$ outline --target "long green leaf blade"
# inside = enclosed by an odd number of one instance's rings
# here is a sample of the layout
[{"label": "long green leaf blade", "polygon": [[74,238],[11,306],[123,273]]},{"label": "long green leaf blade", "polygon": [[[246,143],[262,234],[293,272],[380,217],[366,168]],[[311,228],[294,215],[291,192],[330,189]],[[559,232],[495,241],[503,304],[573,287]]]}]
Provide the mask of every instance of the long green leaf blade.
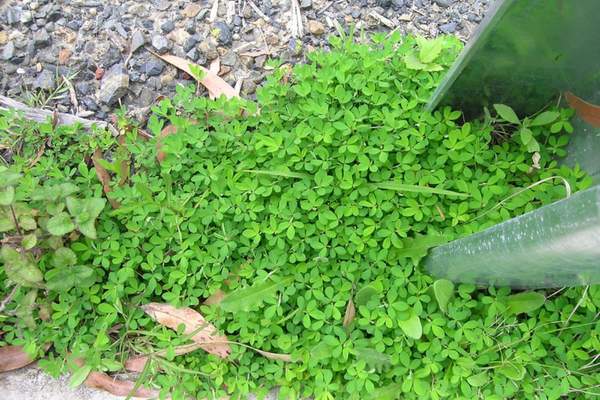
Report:
[{"label": "long green leaf blade", "polygon": [[262,175],[282,177],[302,179],[307,177],[309,176],[305,174],[288,171],[266,170],[243,170],[243,172],[251,173],[256,174]]},{"label": "long green leaf blade", "polygon": [[257,283],[249,287],[238,289],[226,295],[219,305],[224,310],[230,312],[246,311],[259,304],[266,298],[275,294],[277,290],[293,282],[294,277],[290,277],[281,280],[271,279],[264,282]]},{"label": "long green leaf blade", "polygon": [[424,186],[413,185],[407,184],[403,184],[392,181],[388,182],[375,183],[375,186],[380,189],[391,190],[399,192],[407,192],[418,193],[435,194],[449,196],[453,196],[465,198],[470,196],[469,194],[436,188]]}]

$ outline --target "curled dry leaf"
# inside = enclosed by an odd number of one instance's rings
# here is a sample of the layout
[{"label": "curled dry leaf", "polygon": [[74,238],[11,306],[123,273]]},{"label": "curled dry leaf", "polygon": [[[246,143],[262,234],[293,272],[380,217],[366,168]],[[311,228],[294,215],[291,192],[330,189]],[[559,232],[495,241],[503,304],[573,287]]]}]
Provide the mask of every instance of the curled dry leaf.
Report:
[{"label": "curled dry leaf", "polygon": [[196,81],[206,87],[212,97],[218,97],[222,95],[229,98],[239,97],[234,88],[216,74],[206,68],[193,63],[180,57],[169,55],[161,55],[150,50],[149,51],[155,56],[185,72],[194,78],[195,76],[190,65],[197,67],[204,72],[204,76]]},{"label": "curled dry leaf", "polygon": [[[158,391],[141,386],[136,389],[136,383],[128,380],[119,380],[101,372],[93,371],[88,374],[84,384],[89,387],[103,390],[117,396],[129,396],[139,398],[156,398],[160,395]],[[78,358],[73,360],[74,364],[81,368],[85,365],[84,361],[82,359]]]},{"label": "curled dry leaf", "polygon": [[177,132],[177,128],[173,125],[169,125],[162,129],[162,130],[157,141],[156,148],[157,146],[157,159],[160,164],[164,159],[165,159],[166,155],[165,153],[161,151],[162,145],[160,139],[172,134],[174,134]]},{"label": "curled dry leaf", "polygon": [[354,303],[352,299],[353,298],[350,298],[347,305],[343,321],[343,326],[344,328],[348,328],[354,320],[356,311]]},{"label": "curled dry leaf", "polygon": [[129,396],[141,398],[157,398],[159,395],[159,391],[143,387],[135,388],[136,383],[128,380],[117,380],[104,373],[92,371],[85,380],[84,384],[89,387],[106,391],[117,396]]},{"label": "curled dry leaf", "polygon": [[[165,357],[167,353],[167,349],[155,352],[150,355],[138,356],[130,358],[125,362],[125,369],[132,372],[139,372],[143,371],[144,367],[151,357]],[[189,353],[201,348],[201,345],[197,343],[191,343],[193,344],[184,345],[176,347],[174,350],[175,355],[181,355]]]},{"label": "curled dry leaf", "polygon": [[96,172],[98,178],[102,185],[105,194],[112,207],[115,209],[120,207],[120,204],[116,200],[112,199],[108,196],[108,193],[111,192],[110,181],[110,176],[107,170],[101,165],[100,160],[103,159],[102,151],[98,148],[95,149],[92,159]]},{"label": "curled dry leaf", "polygon": [[184,334],[191,335],[191,340],[199,344],[201,348],[211,354],[224,358],[228,357],[231,352],[231,348],[225,335],[220,335],[215,327],[207,321],[204,318],[200,313],[190,308],[176,308],[167,304],[159,303],[150,303],[141,307],[143,310],[158,323],[175,330],[182,324],[184,325]]},{"label": "curled dry leaf", "polygon": [[4,372],[13,370],[21,368],[28,365],[34,361],[23,349],[22,346],[5,346],[0,348],[0,372]]}]

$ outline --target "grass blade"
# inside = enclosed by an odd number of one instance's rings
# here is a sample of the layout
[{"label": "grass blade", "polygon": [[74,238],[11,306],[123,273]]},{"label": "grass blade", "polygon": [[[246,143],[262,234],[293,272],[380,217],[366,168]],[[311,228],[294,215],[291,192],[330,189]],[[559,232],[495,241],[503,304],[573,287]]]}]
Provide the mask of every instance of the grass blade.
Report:
[{"label": "grass blade", "polygon": [[257,174],[261,175],[274,176],[301,179],[306,178],[309,176],[306,174],[299,173],[288,171],[265,170],[243,170],[243,172]]},{"label": "grass blade", "polygon": [[454,196],[463,198],[470,197],[469,194],[431,187],[414,185],[398,183],[391,181],[389,182],[376,183],[375,186],[380,189],[391,190],[399,192],[407,192],[418,193],[435,194],[449,196]]}]

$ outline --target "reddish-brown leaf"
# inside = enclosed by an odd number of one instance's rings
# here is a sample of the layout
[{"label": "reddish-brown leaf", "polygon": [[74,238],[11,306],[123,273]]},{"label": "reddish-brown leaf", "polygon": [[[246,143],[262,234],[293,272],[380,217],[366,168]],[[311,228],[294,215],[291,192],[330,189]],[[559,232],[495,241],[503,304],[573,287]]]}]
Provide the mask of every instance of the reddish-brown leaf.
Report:
[{"label": "reddish-brown leaf", "polygon": [[343,327],[348,328],[354,320],[356,311],[352,298],[350,298],[347,305],[343,321]]},{"label": "reddish-brown leaf", "polygon": [[[132,372],[142,372],[146,364],[149,360],[151,356],[138,356],[127,359],[125,363],[125,369]],[[197,343],[191,343],[193,344],[184,345],[176,347],[174,350],[175,355],[181,355],[189,353],[201,348],[201,345]],[[167,351],[165,350],[161,350],[152,354],[152,356],[157,357],[166,357]]]},{"label": "reddish-brown leaf", "polygon": [[59,64],[63,65],[67,64],[71,56],[71,50],[67,49],[68,48],[64,48],[60,50],[58,54],[58,60]]},{"label": "reddish-brown leaf", "polygon": [[221,291],[223,290],[218,289],[218,290],[207,298],[205,300],[203,303],[205,305],[213,305],[218,304],[222,301],[225,296],[225,292]]},{"label": "reddish-brown leaf", "polygon": [[211,354],[224,358],[228,357],[231,351],[228,339],[225,335],[220,335],[215,327],[207,321],[204,318],[200,313],[190,308],[176,308],[167,304],[159,303],[150,303],[141,307],[143,310],[156,321],[161,324],[174,330],[177,330],[178,326],[184,324],[184,334],[191,335],[190,339],[199,344],[201,348]]},{"label": "reddish-brown leaf", "polygon": [[95,79],[97,80],[101,80],[104,75],[105,71],[103,68],[99,67],[97,67],[95,73]]},{"label": "reddish-brown leaf", "polygon": [[141,386],[134,390],[136,383],[128,380],[117,380],[104,373],[92,371],[85,380],[84,384],[89,387],[106,391],[117,396],[129,396],[141,398],[156,398],[160,395],[158,391]]},{"label": "reddish-brown leaf", "polygon": [[107,170],[101,165],[100,160],[103,159],[102,151],[98,148],[95,149],[92,159],[96,172],[98,178],[102,185],[105,194],[112,207],[115,209],[120,207],[120,204],[115,200],[110,198],[107,194],[111,192],[110,181],[110,176]]},{"label": "reddish-brown leaf", "polygon": [[[206,87],[210,95],[216,97],[223,95],[228,98],[239,97],[233,88],[224,80],[208,69],[200,65],[196,65],[199,68],[203,71],[204,75],[201,79],[197,79],[199,83]],[[191,70],[190,65],[195,65],[195,64],[189,61],[179,57],[171,55],[161,55],[151,51],[151,53],[168,63],[189,74],[190,76],[194,76],[194,74]]]},{"label": "reddish-brown leaf", "polygon": [[[159,393],[158,391],[141,386],[134,390],[136,383],[128,380],[118,380],[102,372],[92,371],[88,375],[84,383],[86,386],[106,391],[117,396],[130,396],[140,398],[154,398],[158,397]],[[84,367],[84,361],[79,358],[71,360],[74,364],[80,367]]]},{"label": "reddish-brown leaf", "polygon": [[565,96],[570,107],[576,110],[579,117],[592,126],[597,128],[600,127],[600,106],[589,103],[570,92],[566,92]]},{"label": "reddish-brown leaf", "polygon": [[164,159],[165,159],[166,155],[165,153],[161,151],[162,145],[161,141],[160,139],[172,134],[174,134],[177,132],[177,128],[173,125],[169,125],[162,129],[160,133],[156,146],[157,150],[157,159],[160,164]]},{"label": "reddish-brown leaf", "polygon": [[13,370],[21,368],[30,364],[35,360],[28,356],[21,346],[5,346],[0,348],[0,372],[4,372]]}]

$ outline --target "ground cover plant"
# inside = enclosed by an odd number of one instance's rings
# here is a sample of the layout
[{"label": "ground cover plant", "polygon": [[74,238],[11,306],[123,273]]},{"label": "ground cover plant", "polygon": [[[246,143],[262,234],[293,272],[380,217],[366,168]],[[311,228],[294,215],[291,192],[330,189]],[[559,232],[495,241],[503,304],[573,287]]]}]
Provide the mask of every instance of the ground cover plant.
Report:
[{"label": "ground cover plant", "polygon": [[[246,398],[249,392],[262,396],[276,386],[282,399],[540,398],[590,398],[598,395],[599,312],[600,292],[598,286],[512,293],[509,288],[482,288],[435,279],[425,273],[419,263],[431,247],[477,231],[559,199],[592,183],[582,170],[557,165],[569,140],[571,111],[550,107],[529,118],[518,118],[510,108],[497,104],[483,121],[465,122],[458,111],[444,109],[431,113],[423,111],[426,102],[461,45],[452,37],[431,41],[390,35],[357,42],[347,37],[331,38],[332,51],[311,53],[307,64],[277,67],[254,101],[196,98],[193,87],[179,89],[177,96],[156,106],[146,128],[155,139],[141,140],[139,127],[120,116],[121,138],[48,124],[31,124],[5,112],[0,119],[7,166],[0,194],[3,237],[2,302],[0,345],[21,345],[53,375],[72,370],[72,385],[102,377],[96,373],[138,372],[137,382],[125,391],[147,388],[146,394],[176,398]],[[41,246],[18,230],[15,221],[33,211],[40,219]],[[85,278],[56,287],[49,284],[54,275],[83,267]],[[33,279],[15,279],[15,262],[11,257],[37,269]],[[68,205],[89,200],[89,210]],[[76,193],[52,192],[56,188],[77,188]],[[101,196],[108,196],[111,205],[100,207]]]}]

